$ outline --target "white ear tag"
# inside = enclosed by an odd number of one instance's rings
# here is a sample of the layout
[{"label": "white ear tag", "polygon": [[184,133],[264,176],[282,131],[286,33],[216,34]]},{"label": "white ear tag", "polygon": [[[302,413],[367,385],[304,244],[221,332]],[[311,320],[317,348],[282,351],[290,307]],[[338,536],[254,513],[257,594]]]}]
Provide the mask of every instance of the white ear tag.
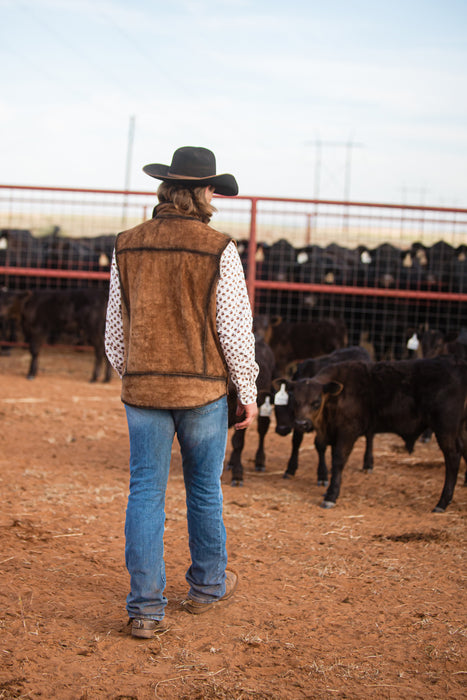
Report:
[{"label": "white ear tag", "polygon": [[273,409],[273,407],[271,404],[270,398],[271,397],[267,396],[264,403],[260,406],[259,411],[259,416],[264,417],[270,417],[272,413]]},{"label": "white ear tag", "polygon": [[285,384],[281,384],[280,389],[275,395],[274,400],[274,405],[281,406],[287,405],[289,401],[289,396],[286,391],[286,386]]},{"label": "white ear tag", "polygon": [[407,342],[407,349],[415,351],[418,350],[419,346],[419,341],[417,335],[414,333],[409,339]]}]

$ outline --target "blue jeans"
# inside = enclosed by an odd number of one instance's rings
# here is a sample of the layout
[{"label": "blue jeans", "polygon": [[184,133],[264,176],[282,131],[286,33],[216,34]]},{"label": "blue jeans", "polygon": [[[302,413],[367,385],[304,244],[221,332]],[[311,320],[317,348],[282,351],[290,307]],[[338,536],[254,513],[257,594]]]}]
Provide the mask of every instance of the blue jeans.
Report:
[{"label": "blue jeans", "polygon": [[163,618],[167,601],[164,592],[166,582],[163,539],[165,523],[165,499],[173,440],[176,433],[181,450],[186,495],[187,517],[191,564],[185,576],[190,586],[188,597],[198,601],[214,601],[225,594],[225,571],[227,563],[226,536],[222,513],[223,496],[221,482],[228,430],[226,396],[217,401],[195,409],[168,410],[136,408],[125,405],[130,441],[130,489],[126,513],[125,532],[126,541],[125,552],[126,565],[130,575],[130,592],[127,598],[127,610],[130,617],[142,617],[158,620]]}]

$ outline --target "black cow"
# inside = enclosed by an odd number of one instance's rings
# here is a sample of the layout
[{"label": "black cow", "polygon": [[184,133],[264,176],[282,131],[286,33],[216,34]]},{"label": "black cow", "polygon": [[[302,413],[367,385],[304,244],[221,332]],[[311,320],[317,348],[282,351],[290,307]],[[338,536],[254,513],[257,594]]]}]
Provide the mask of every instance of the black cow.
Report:
[{"label": "black cow", "polygon": [[[256,382],[258,392],[257,401],[258,408],[257,427],[259,442],[255,457],[255,471],[264,471],[265,465],[264,441],[270,425],[270,418],[273,409],[272,402],[272,383],[274,376],[274,356],[271,349],[259,333],[255,333],[255,353],[256,361],[259,367],[259,372]],[[241,461],[241,456],[244,446],[245,430],[235,430],[232,436],[232,451],[228,463],[228,468],[232,470],[232,477],[231,482],[232,486],[240,486],[243,482],[243,467]],[[236,416],[237,400],[237,394],[233,385],[229,383],[228,403],[229,407],[229,428],[243,418]]]},{"label": "black cow", "polygon": [[[295,419],[293,385],[285,380],[285,384],[275,396],[274,407],[276,422],[276,433],[283,436],[288,435],[293,429],[292,444],[292,451],[283,478],[289,478],[295,475],[298,467],[298,457],[304,434],[303,431],[294,427]],[[293,376],[293,381],[298,381],[315,376],[323,368],[345,361],[354,361],[371,362],[371,358],[366,349],[358,346],[337,349],[330,354],[308,359],[299,364]],[[328,471],[325,459],[325,451],[326,447],[317,436],[314,443],[318,454],[317,485],[328,486]],[[373,437],[370,433],[367,437],[367,444],[364,457],[363,469],[368,472],[373,470],[373,460],[372,447]],[[278,379],[273,383],[279,387],[284,384],[284,380]]]},{"label": "black cow", "polygon": [[459,359],[467,359],[467,329],[463,328],[457,333],[448,334],[436,329],[423,329],[416,332],[416,336],[419,338],[422,351],[423,358],[430,358],[442,355],[452,354]]},{"label": "black cow", "polygon": [[280,281],[286,281],[290,280],[293,273],[293,267],[296,261],[297,253],[293,245],[283,238],[270,245],[263,248],[262,253],[262,260],[257,270],[261,279]]},{"label": "black cow", "polygon": [[[32,293],[28,291],[14,291],[6,289],[0,289],[0,339],[9,345],[18,342],[18,334],[22,309],[25,299]],[[4,350],[3,345],[0,349]]]},{"label": "black cow", "polygon": [[98,289],[75,289],[59,290],[43,290],[31,291],[22,306],[21,321],[24,338],[28,344],[31,355],[31,361],[27,378],[32,379],[36,376],[38,369],[38,357],[41,346],[45,343],[53,344],[59,341],[93,346],[95,357],[91,383],[98,379],[103,363],[105,364],[104,381],[111,381],[111,368],[105,353],[105,322],[108,291]]},{"label": "black cow", "polygon": [[[408,342],[407,347],[409,347],[411,341],[415,340],[414,348],[416,348],[418,342],[419,346],[416,350],[409,350],[409,358],[413,352],[421,352],[421,356],[426,359],[440,356],[451,355],[463,360],[467,360],[467,329],[461,329],[460,333],[455,333],[448,335],[439,330],[426,328],[422,328],[415,332]],[[421,442],[429,442],[432,437],[432,430],[428,427],[422,435],[420,439]],[[467,470],[465,476],[465,482],[467,486]]]},{"label": "black cow", "polygon": [[82,269],[92,271],[109,271],[115,238],[112,234],[93,237],[70,238],[62,236],[59,227],[55,227],[54,231],[42,239],[43,253],[46,267],[57,269]]},{"label": "black cow", "polygon": [[339,494],[343,469],[358,437],[367,433],[394,433],[401,436],[409,453],[413,450],[416,441],[427,427],[433,429],[445,461],[445,479],[443,491],[434,512],[443,512],[452,500],[461,457],[467,458],[467,362],[449,356],[437,358],[373,363],[345,362],[323,369],[314,378],[293,382],[296,421],[295,425],[306,432],[314,427],[320,440],[332,446],[332,477],[322,505],[327,508],[334,506]]},{"label": "black cow", "polygon": [[33,236],[30,230],[23,229],[0,229],[0,265],[24,267],[39,267],[43,264],[41,240]]},{"label": "black cow", "polygon": [[347,346],[347,330],[344,323],[338,319],[327,318],[325,319],[296,323],[286,322],[279,319],[272,321],[269,332],[268,342],[274,354],[277,374],[284,377],[293,363],[306,359],[330,353],[336,349]]}]

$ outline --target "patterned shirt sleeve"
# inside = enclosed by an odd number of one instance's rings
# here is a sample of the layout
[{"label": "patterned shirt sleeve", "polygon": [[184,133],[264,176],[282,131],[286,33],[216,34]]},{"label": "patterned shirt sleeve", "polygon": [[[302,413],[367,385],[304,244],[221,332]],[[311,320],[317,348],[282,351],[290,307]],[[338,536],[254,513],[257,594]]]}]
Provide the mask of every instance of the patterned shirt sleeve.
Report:
[{"label": "patterned shirt sleeve", "polygon": [[220,278],[218,283],[216,300],[217,304],[216,324],[221,345],[231,378],[236,388],[241,403],[245,405],[254,403],[257,396],[256,379],[259,370],[255,358],[255,341],[252,329],[252,316],[242,264],[235,245],[232,241],[226,248],[221,258],[220,271]]},{"label": "patterned shirt sleeve", "polygon": [[116,260],[115,249],[112,257],[109,296],[107,308],[105,335],[105,349],[108,360],[121,379],[123,373],[124,355],[124,345],[120,282]]}]

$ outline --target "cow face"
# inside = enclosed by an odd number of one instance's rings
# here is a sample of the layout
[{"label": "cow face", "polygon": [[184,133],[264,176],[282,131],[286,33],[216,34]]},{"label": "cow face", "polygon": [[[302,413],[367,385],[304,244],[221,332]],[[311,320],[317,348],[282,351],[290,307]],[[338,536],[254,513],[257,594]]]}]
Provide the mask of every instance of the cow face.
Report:
[{"label": "cow face", "polygon": [[294,426],[294,414],[292,404],[293,397],[289,395],[289,404],[285,406],[274,406],[274,410],[276,422],[276,426],[275,430],[278,435],[285,436],[291,433]]},{"label": "cow face", "polygon": [[343,391],[343,386],[340,382],[332,381],[324,383],[312,378],[298,381],[293,383],[295,422],[294,424],[297,429],[303,432],[309,432],[314,429],[317,430],[322,427],[323,417],[323,410],[329,398],[338,396]]}]

